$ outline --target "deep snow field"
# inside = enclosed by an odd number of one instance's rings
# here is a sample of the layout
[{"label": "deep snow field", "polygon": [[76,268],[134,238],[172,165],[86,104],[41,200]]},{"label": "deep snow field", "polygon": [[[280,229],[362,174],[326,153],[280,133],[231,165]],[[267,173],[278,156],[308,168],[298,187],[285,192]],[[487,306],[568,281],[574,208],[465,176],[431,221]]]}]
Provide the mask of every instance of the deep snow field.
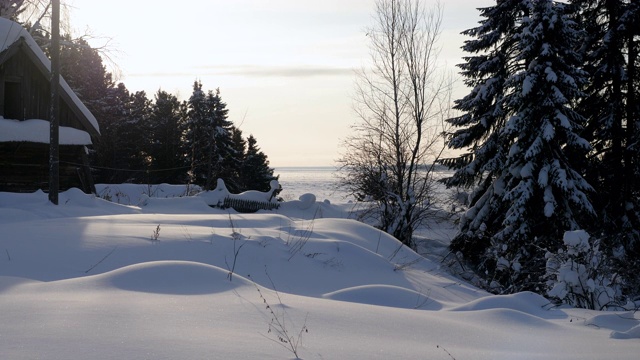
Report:
[{"label": "deep snow field", "polygon": [[[98,192],[134,205],[121,205],[73,190],[62,193],[58,207],[49,203],[45,193],[22,194],[0,193],[0,359],[293,359],[296,355],[278,337],[302,340],[294,346],[299,358],[308,359],[638,359],[640,352],[640,314],[629,312],[606,312],[554,307],[546,298],[532,293],[492,296],[448,274],[438,261],[421,257],[389,236],[350,218],[351,204],[289,200],[277,210],[245,214],[208,207],[205,196],[173,197],[184,193],[184,188],[166,185],[152,190],[144,186],[118,185]],[[421,233],[437,243],[446,232],[434,227]]]}]

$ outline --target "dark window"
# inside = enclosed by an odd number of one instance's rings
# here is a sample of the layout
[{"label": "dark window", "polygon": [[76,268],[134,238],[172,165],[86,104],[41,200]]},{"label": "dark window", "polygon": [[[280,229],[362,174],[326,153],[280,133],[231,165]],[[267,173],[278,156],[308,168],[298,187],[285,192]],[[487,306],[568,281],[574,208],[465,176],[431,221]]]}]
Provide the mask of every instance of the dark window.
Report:
[{"label": "dark window", "polygon": [[4,87],[4,112],[3,116],[7,119],[11,119],[24,120],[23,118],[21,90],[21,84],[18,82],[5,82]]}]

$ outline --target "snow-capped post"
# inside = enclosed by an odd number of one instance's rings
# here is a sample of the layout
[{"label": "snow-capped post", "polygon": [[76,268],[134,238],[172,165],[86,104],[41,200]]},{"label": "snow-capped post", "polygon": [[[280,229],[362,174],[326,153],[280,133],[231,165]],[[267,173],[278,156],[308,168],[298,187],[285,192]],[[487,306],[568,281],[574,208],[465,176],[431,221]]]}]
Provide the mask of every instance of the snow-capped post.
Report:
[{"label": "snow-capped post", "polygon": [[51,38],[52,37],[50,50],[51,54],[51,94],[50,117],[50,146],[49,169],[49,199],[51,203],[58,205],[59,180],[59,100],[60,45],[59,22],[60,20],[60,4],[59,0],[52,0]]}]

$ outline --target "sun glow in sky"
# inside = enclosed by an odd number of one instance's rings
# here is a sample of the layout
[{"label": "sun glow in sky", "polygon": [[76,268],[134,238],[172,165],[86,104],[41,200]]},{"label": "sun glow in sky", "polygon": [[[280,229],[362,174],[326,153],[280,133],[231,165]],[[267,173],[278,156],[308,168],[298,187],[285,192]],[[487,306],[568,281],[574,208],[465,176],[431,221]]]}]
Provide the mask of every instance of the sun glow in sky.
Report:
[{"label": "sun glow in sky", "polygon": [[[89,41],[95,46],[103,46],[105,37],[110,38],[111,57],[121,73],[119,78],[131,92],[144,90],[151,100],[160,88],[184,100],[189,98],[194,80],[199,79],[207,91],[220,88],[222,98],[228,105],[229,117],[246,135],[253,134],[273,166],[331,166],[339,156],[342,142],[357,118],[352,109],[352,96],[355,78],[354,71],[365,65],[369,57],[366,29],[370,25],[375,5],[375,0],[185,0],[180,2],[160,0],[113,0],[106,2],[91,0],[74,0],[69,2],[71,6],[71,25],[81,33],[87,28],[98,38]],[[465,39],[459,32],[475,26],[480,18],[475,8],[491,5],[492,0],[442,0],[444,8],[441,61],[450,69],[460,62],[463,54],[459,48]],[[457,95],[465,94],[460,83]],[[435,4],[436,0],[425,0],[428,5]]]}]

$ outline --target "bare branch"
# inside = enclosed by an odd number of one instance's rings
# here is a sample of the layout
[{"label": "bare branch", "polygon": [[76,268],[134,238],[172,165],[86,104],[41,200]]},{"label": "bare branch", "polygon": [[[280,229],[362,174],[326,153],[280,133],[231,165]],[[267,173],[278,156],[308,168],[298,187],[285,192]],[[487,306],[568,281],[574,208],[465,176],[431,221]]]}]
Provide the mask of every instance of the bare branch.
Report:
[{"label": "bare branch", "polygon": [[373,26],[366,31],[370,42],[371,66],[358,72],[354,98],[354,109],[359,120],[353,127],[354,133],[344,141],[345,153],[339,161],[343,170],[342,186],[359,200],[369,199],[377,203],[379,227],[398,238],[406,244],[411,246],[413,229],[426,217],[432,186],[432,165],[445,149],[443,138],[445,119],[450,113],[452,82],[450,76],[442,73],[438,66],[439,44],[443,11],[439,3],[432,9],[426,9],[420,0],[377,0]]}]

